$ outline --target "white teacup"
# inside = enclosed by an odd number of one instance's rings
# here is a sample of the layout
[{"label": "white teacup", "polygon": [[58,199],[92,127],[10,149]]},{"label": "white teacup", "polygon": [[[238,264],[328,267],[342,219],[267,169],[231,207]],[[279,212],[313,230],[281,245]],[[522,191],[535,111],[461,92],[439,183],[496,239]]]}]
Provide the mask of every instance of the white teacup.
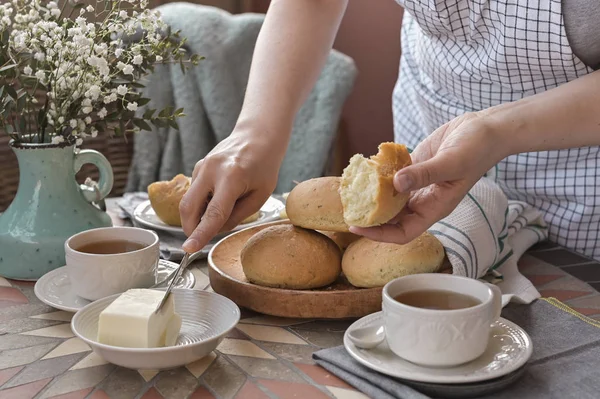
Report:
[{"label": "white teacup", "polygon": [[[476,359],[484,353],[488,344],[492,324],[499,319],[502,308],[502,294],[498,287],[469,278],[445,274],[417,274],[398,278],[388,283],[383,290],[383,319],[386,340],[391,350],[398,356],[413,363],[425,366],[443,367],[460,365]],[[431,290],[451,291],[455,293],[467,295],[476,299],[478,304],[466,308],[437,310],[409,305],[396,301],[394,298],[403,293],[414,291],[429,291]]]},{"label": "white teacup", "polygon": [[[77,234],[69,238],[65,243],[66,261],[68,274],[75,294],[81,297],[92,301],[112,295],[124,292],[132,288],[146,288],[154,285],[159,258],[159,238],[153,231],[130,227],[108,227],[88,230]],[[128,252],[105,254],[90,253],[78,251],[88,245],[108,241],[126,241],[139,244],[140,249]]]}]

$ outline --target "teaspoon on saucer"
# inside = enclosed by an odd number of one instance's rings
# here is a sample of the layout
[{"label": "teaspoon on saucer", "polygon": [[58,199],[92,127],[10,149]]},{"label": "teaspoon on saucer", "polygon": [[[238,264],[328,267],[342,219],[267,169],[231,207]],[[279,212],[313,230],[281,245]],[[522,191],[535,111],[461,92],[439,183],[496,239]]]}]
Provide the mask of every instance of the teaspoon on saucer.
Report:
[{"label": "teaspoon on saucer", "polygon": [[349,339],[353,342],[356,347],[363,349],[371,349],[377,346],[383,342],[385,338],[385,334],[383,325],[374,324],[370,326],[358,328],[352,330],[348,332]]}]

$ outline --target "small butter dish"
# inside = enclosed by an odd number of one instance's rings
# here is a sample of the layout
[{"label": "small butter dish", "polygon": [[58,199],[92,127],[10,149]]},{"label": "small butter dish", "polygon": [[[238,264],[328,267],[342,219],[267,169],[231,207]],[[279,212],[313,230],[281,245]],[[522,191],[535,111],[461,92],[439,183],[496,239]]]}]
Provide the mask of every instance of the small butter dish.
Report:
[{"label": "small butter dish", "polygon": [[85,342],[100,356],[109,362],[122,367],[133,369],[165,370],[183,366],[200,359],[216,349],[227,333],[236,326],[240,318],[240,310],[234,302],[225,297],[215,293],[205,291],[186,289],[173,289],[172,294],[174,301],[175,311],[182,319],[181,330],[174,346],[151,348],[127,348],[102,344],[98,342],[98,324],[100,313],[110,304],[118,298],[120,294],[101,299],[86,306],[77,312],[72,319],[71,326],[74,334]]}]

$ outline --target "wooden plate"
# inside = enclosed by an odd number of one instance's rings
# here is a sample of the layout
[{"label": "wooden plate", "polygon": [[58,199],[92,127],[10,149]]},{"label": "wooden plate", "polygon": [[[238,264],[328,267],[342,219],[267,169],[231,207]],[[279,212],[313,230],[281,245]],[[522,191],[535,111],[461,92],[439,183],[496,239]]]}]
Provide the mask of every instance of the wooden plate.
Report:
[{"label": "wooden plate", "polygon": [[211,250],[208,257],[210,282],[214,291],[229,298],[239,306],[261,313],[274,316],[297,318],[324,318],[331,319],[358,318],[381,310],[382,288],[375,288],[363,289],[354,287],[342,276],[332,285],[320,289],[308,290],[293,290],[264,287],[249,283],[244,275],[240,260],[240,253],[247,240],[257,232],[270,226],[290,223],[286,220],[269,223],[245,229],[229,236],[218,242]]}]

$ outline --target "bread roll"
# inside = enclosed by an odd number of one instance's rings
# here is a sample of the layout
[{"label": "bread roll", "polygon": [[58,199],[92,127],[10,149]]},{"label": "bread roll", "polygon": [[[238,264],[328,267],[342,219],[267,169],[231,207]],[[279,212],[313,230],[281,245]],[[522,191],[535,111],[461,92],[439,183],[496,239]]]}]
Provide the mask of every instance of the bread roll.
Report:
[{"label": "bread roll", "polygon": [[351,233],[341,232],[319,231],[328,237],[337,244],[342,252],[353,242],[362,237]]},{"label": "bread roll", "polygon": [[242,221],[241,224],[245,224],[254,222],[258,220],[260,216],[260,211],[257,212],[251,215]]},{"label": "bread roll", "polygon": [[309,289],[321,287],[331,284],[337,279],[341,272],[341,252],[334,242],[327,237],[317,232],[286,224],[271,226],[260,231],[251,237],[241,251],[241,264],[247,279],[252,283],[263,286],[290,289]]},{"label": "bread roll", "polygon": [[309,229],[328,231],[349,232],[349,227],[344,221],[342,206],[339,193],[340,177],[322,177],[308,180],[300,183],[293,188],[286,201],[286,210],[287,216],[294,225]]},{"label": "bread roll", "polygon": [[397,171],[411,164],[411,158],[405,146],[393,143],[381,143],[378,154],[368,159],[359,154],[354,155],[343,172],[339,190],[343,209],[343,215],[345,223],[350,226],[367,227],[375,226],[387,223],[401,211],[408,199],[408,194],[398,194],[393,185],[393,177]]},{"label": "bread roll", "polygon": [[379,287],[398,277],[412,274],[437,272],[443,263],[445,255],[444,248],[437,238],[428,233],[424,233],[416,239],[405,245],[377,242],[363,237],[353,243],[346,249],[342,261],[343,272],[351,284],[357,287]]},{"label": "bread roll", "polygon": [[172,180],[155,182],[148,186],[148,195],[151,205],[159,219],[165,223],[172,226],[181,226],[181,222],[179,210],[179,205],[182,198],[189,188],[192,179],[181,174],[177,174]]}]

